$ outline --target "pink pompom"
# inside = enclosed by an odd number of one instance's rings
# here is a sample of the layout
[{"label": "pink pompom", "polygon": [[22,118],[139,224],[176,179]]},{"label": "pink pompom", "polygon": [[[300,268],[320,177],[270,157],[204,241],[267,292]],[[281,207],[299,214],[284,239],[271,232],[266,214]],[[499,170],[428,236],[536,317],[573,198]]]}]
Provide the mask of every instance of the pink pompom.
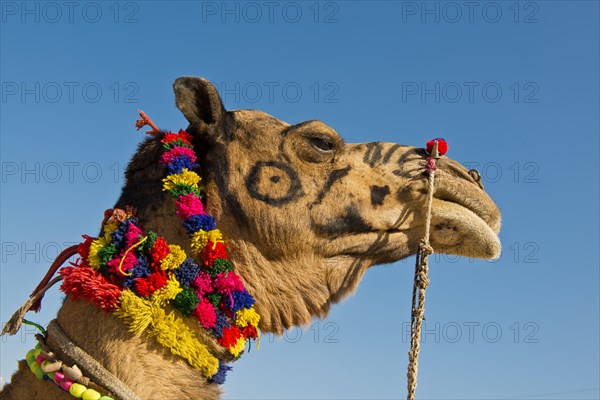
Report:
[{"label": "pink pompom", "polygon": [[201,215],[205,214],[202,203],[198,197],[194,194],[190,193],[185,195],[180,196],[176,203],[179,209],[175,212],[183,219],[187,219],[194,215]]},{"label": "pink pompom", "polygon": [[216,313],[214,308],[212,304],[205,297],[197,306],[194,313],[200,322],[202,326],[208,329],[216,327]]},{"label": "pink pompom", "polygon": [[203,298],[205,294],[213,291],[212,283],[210,275],[205,272],[201,271],[192,284],[192,285],[196,290],[196,292],[199,298]]},{"label": "pink pompom", "polygon": [[224,272],[218,274],[214,282],[214,288],[220,293],[224,294],[228,294],[234,291],[244,292],[244,286],[239,276],[233,272]]},{"label": "pink pompom", "polygon": [[143,236],[143,231],[138,227],[132,223],[129,223],[128,231],[125,235],[126,242],[126,246],[129,248],[140,240],[140,236]]},{"label": "pink pompom", "polygon": [[183,156],[187,157],[191,163],[195,163],[197,159],[196,155],[192,149],[186,147],[174,146],[172,149],[162,154],[161,159],[161,163],[166,164],[170,164],[173,160]]},{"label": "pink pompom", "polygon": [[[122,272],[126,272],[129,270],[134,268],[138,263],[138,261],[133,252],[131,250],[125,257],[121,265],[122,257],[116,257],[110,260],[107,264],[110,268],[109,269],[112,274],[120,274],[122,270]],[[119,269],[120,263],[122,268]]]}]

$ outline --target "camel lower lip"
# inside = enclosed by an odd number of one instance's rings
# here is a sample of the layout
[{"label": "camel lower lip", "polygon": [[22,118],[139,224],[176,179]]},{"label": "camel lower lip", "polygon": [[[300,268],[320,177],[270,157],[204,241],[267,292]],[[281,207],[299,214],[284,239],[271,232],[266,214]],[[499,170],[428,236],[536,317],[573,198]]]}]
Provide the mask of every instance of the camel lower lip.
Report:
[{"label": "camel lower lip", "polygon": [[434,198],[433,202],[431,226],[431,235],[432,243],[437,252],[441,252],[481,258],[496,258],[500,255],[501,247],[499,238],[495,229],[473,210],[455,202]]}]

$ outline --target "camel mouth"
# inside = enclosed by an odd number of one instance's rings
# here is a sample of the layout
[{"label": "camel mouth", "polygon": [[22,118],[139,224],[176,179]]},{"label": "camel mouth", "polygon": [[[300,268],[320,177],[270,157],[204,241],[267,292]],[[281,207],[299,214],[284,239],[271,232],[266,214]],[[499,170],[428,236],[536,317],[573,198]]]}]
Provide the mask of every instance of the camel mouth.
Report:
[{"label": "camel mouth", "polygon": [[486,259],[495,259],[499,257],[501,252],[501,245],[498,234],[500,229],[500,214],[497,207],[489,197],[483,192],[477,197],[462,195],[454,195],[443,188],[435,193],[432,205],[431,234],[431,243],[436,252]]},{"label": "camel mouth", "polygon": [[434,195],[434,199],[437,200],[456,204],[470,211],[480,218],[497,234],[500,229],[500,214],[498,208],[491,198],[481,189],[475,187],[465,186],[461,186],[455,182],[448,182],[444,180],[438,183],[435,189]]}]

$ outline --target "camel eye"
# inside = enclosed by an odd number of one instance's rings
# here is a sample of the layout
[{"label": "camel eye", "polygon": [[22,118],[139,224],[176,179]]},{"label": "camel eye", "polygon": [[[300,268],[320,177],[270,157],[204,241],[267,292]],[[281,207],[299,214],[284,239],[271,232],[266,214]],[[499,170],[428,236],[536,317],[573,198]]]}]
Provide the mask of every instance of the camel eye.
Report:
[{"label": "camel eye", "polygon": [[332,151],[334,147],[333,143],[325,139],[317,137],[313,137],[309,139],[312,146],[321,151],[327,152],[331,152]]}]

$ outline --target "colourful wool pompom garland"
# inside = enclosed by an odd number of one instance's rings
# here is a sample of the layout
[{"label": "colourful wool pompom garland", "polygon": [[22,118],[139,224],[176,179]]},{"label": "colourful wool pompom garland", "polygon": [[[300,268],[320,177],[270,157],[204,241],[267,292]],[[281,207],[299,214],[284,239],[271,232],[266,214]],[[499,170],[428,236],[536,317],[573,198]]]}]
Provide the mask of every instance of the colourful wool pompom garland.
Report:
[{"label": "colourful wool pompom garland", "polygon": [[[241,356],[248,340],[259,338],[258,325],[260,318],[253,306],[255,301],[245,288],[241,279],[233,270],[233,266],[227,259],[226,245],[213,217],[206,213],[200,198],[199,177],[193,170],[197,165],[191,136],[181,129],[178,133],[164,133],[161,140],[164,152],[159,160],[169,172],[163,180],[163,189],[176,198],[177,213],[190,237],[190,244],[198,263],[187,255],[178,245],[169,245],[164,238],[152,231],[144,232],[132,212],[119,209],[107,211],[100,236],[96,238],[85,236],[78,249],[80,257],[77,264],[60,269],[63,281],[60,289],[74,299],[82,298],[122,319],[135,335],[144,332],[200,370],[211,382],[222,384],[226,374],[231,368],[214,357],[184,322],[182,318],[195,318],[200,326],[210,331],[220,345],[226,348],[235,359]],[[170,311],[164,308],[169,304],[175,309]]]}]

